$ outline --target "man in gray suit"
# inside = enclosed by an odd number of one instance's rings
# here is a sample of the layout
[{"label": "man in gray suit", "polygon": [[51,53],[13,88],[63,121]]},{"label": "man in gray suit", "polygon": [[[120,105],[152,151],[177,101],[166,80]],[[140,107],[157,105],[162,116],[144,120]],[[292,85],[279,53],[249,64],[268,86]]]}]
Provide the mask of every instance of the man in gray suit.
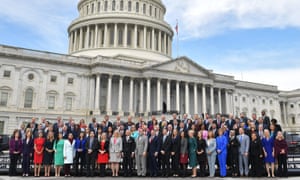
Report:
[{"label": "man in gray suit", "polygon": [[240,176],[248,176],[249,172],[248,156],[250,141],[249,136],[245,134],[245,133],[243,128],[239,128],[239,135],[237,137],[240,142],[239,153],[239,166]]},{"label": "man in gray suit", "polygon": [[136,140],[136,146],[135,153],[136,157],[137,173],[138,176],[146,176],[146,163],[148,143],[148,139],[144,132],[142,128],[140,128],[139,131],[139,135]]}]

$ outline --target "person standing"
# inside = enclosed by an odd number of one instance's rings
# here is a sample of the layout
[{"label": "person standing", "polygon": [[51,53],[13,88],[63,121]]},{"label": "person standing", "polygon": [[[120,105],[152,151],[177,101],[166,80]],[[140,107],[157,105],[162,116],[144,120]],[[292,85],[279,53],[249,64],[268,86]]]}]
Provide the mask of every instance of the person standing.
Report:
[{"label": "person standing", "polygon": [[271,169],[272,177],[275,177],[275,155],[274,142],[274,138],[272,137],[270,137],[270,133],[268,129],[265,129],[264,132],[264,138],[262,139],[262,143],[264,154],[265,159],[264,157],[265,166],[267,171],[268,177],[271,177],[270,172],[270,167],[271,165]]},{"label": "person standing", "polygon": [[197,175],[197,157],[196,153],[197,149],[197,141],[195,137],[194,136],[195,132],[193,130],[189,130],[188,133],[189,139],[188,137],[189,157],[189,165],[192,169],[192,178],[195,178]]},{"label": "person standing", "polygon": [[173,129],[171,145],[171,151],[172,167],[173,175],[174,177],[178,177],[179,167],[180,148],[180,138],[178,134],[178,129],[176,128],[177,129]]},{"label": "person standing", "polygon": [[180,169],[182,170],[181,177],[185,177],[186,176],[186,172],[188,160],[188,141],[187,139],[184,131],[181,131],[180,134],[180,163],[179,161],[180,165]]},{"label": "person standing", "polygon": [[224,134],[224,131],[221,127],[218,131],[218,137],[216,138],[217,148],[218,159],[219,163],[220,171],[220,176],[222,177],[226,177],[226,168],[227,150],[227,146],[228,142],[227,138]]},{"label": "person standing", "polygon": [[63,137],[62,132],[59,132],[57,136],[58,139],[54,142],[54,148],[53,146],[54,154],[54,159],[55,171],[55,175],[56,177],[60,176],[61,169],[64,164],[63,150],[64,148],[64,141]]},{"label": "person standing", "polygon": [[210,173],[209,177],[214,177],[215,175],[215,168],[216,154],[217,156],[216,149],[216,139],[214,137],[214,132],[212,131],[208,131],[207,147],[206,150],[208,162],[209,170],[209,175]]},{"label": "person standing", "polygon": [[135,153],[136,157],[137,175],[140,176],[146,176],[146,162],[147,154],[148,144],[148,140],[147,135],[146,137],[142,128],[139,128],[138,132],[140,133],[136,139],[136,146]]},{"label": "person standing", "polygon": [[171,147],[172,143],[171,138],[168,134],[168,132],[166,128],[165,127],[162,131],[162,135],[160,144],[161,144],[160,154],[162,170],[162,176],[168,177],[169,176],[170,166],[170,155]]},{"label": "person standing", "polygon": [[33,150],[34,142],[33,144],[32,134],[31,130],[27,130],[25,135],[25,139],[23,141],[22,152],[23,158],[22,165],[23,173],[23,177],[28,177],[30,172],[30,160],[33,154]]},{"label": "person standing", "polygon": [[232,177],[237,177],[238,175],[238,167],[239,149],[240,143],[235,134],[235,132],[236,131],[232,130],[230,132],[230,137],[228,146],[229,146],[228,150],[228,154],[229,158],[228,158],[230,162],[230,167],[232,175]]},{"label": "person standing", "polygon": [[39,178],[40,174],[41,165],[43,161],[43,156],[45,140],[43,137],[43,132],[41,131],[38,132],[38,136],[34,141],[34,176]]},{"label": "person standing", "polygon": [[54,149],[53,151],[54,141],[54,133],[52,132],[48,132],[47,138],[45,143],[44,146],[44,151],[43,164],[45,169],[44,172],[45,170],[44,174],[45,172],[45,177],[49,177],[50,175],[51,166],[53,163],[53,159],[54,153],[53,155]]},{"label": "person standing", "polygon": [[99,146],[97,163],[100,165],[100,177],[104,177],[106,175],[105,170],[106,166],[109,161],[109,140],[107,138],[107,134],[104,132],[103,132],[99,140]]},{"label": "person standing", "polygon": [[239,135],[237,137],[240,143],[239,152],[239,166],[240,176],[248,176],[249,172],[248,155],[249,151],[250,141],[249,136],[245,134],[244,129],[245,128],[241,127],[239,129]]},{"label": "person standing", "polygon": [[67,138],[64,142],[64,148],[63,152],[64,160],[64,173],[66,177],[69,176],[67,177],[71,176],[70,173],[70,167],[72,163],[73,165],[73,160],[75,156],[75,141],[72,133],[69,133],[68,136],[68,140]]},{"label": "person standing", "polygon": [[[86,140],[84,132],[80,132],[78,137],[75,142],[75,153],[76,151],[75,160],[75,175],[78,176],[82,176],[83,172],[83,167],[85,164],[85,159],[86,147],[85,149]],[[80,174],[78,171],[79,166],[80,164]]]},{"label": "person standing", "polygon": [[133,137],[131,137],[131,133],[129,129],[128,128],[125,132],[125,136],[123,138],[123,151],[122,149],[123,164],[124,176],[126,177],[130,177],[132,176],[133,166],[133,162],[135,147],[135,141]]},{"label": "person standing", "polygon": [[158,160],[157,162],[158,155],[160,151],[160,141],[154,129],[152,129],[150,133],[150,135],[148,145],[148,163],[150,172],[149,172],[151,177],[157,177],[158,171]]},{"label": "person standing", "polygon": [[119,171],[119,164],[121,160],[122,145],[122,140],[121,138],[118,130],[115,130],[111,139],[110,140],[110,144],[109,148],[110,158],[109,162],[111,163],[112,175],[114,177],[116,176],[117,178]]},{"label": "person standing", "polygon": [[281,131],[278,131],[276,139],[274,143],[275,155],[278,161],[278,176],[281,177],[286,177],[288,176],[287,171],[287,162],[288,146],[286,141],[285,140]]},{"label": "person standing", "polygon": [[87,150],[86,157],[87,177],[92,177],[94,176],[95,166],[95,162],[97,157],[97,153],[99,148],[99,144],[97,138],[96,140],[94,131],[90,131],[89,136],[87,139],[86,143],[86,147],[85,147]]},{"label": "person standing", "polygon": [[203,139],[203,133],[202,131],[198,131],[197,136],[197,156],[198,162],[200,166],[200,176],[203,177],[205,176],[206,158],[207,160],[206,149],[206,145],[207,147],[205,139]]},{"label": "person standing", "polygon": [[9,172],[9,176],[16,176],[17,174],[17,162],[20,157],[22,150],[22,146],[23,146],[19,131],[20,130],[14,130],[13,134],[9,142],[9,151],[10,161]]},{"label": "person standing", "polygon": [[251,166],[251,173],[252,177],[261,177],[263,172],[262,173],[263,167],[263,149],[262,144],[260,139],[258,138],[256,133],[252,133],[251,136],[251,140],[249,152],[249,158]]}]

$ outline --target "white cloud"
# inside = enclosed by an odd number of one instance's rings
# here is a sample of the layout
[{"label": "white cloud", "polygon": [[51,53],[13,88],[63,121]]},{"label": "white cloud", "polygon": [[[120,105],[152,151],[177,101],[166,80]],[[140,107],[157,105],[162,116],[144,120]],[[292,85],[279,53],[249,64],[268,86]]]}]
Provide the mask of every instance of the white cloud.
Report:
[{"label": "white cloud", "polygon": [[226,32],[228,30],[243,29],[266,28],[300,27],[300,1],[298,0],[183,0],[163,0],[167,8],[167,21],[174,25],[175,25],[177,18],[179,22],[179,32],[182,39],[199,38],[207,37]]}]

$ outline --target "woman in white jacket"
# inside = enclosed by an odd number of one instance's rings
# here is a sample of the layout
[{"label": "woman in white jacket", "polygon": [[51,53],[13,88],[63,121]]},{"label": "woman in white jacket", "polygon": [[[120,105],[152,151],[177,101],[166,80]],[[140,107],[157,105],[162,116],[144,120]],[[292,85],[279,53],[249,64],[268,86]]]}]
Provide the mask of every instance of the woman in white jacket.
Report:
[{"label": "woman in white jacket", "polygon": [[63,153],[64,157],[64,168],[65,176],[70,176],[70,167],[72,163],[73,165],[73,160],[75,156],[75,150],[74,145],[75,147],[75,141],[73,137],[73,134],[71,133],[68,134],[68,139],[64,141],[64,149]]}]

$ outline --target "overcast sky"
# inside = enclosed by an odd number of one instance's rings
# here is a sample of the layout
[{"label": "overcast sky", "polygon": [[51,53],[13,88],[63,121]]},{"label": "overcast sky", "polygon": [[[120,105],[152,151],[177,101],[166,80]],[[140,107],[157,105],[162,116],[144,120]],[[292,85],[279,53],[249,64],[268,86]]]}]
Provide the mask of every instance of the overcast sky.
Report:
[{"label": "overcast sky", "polygon": [[[177,53],[177,37],[175,36],[173,42],[173,57],[182,56],[186,56],[197,62],[200,65],[217,73],[222,73],[232,75],[237,79],[248,81],[278,85],[280,90],[290,90],[300,88],[300,0],[162,0],[167,8],[166,21],[174,28],[178,18],[179,26],[179,45]],[[33,49],[62,53],[67,53],[68,44],[67,33],[67,28],[72,20],[78,16],[77,7],[78,0],[32,0],[28,1],[20,0],[1,0],[0,9],[0,44],[16,46]]]}]

